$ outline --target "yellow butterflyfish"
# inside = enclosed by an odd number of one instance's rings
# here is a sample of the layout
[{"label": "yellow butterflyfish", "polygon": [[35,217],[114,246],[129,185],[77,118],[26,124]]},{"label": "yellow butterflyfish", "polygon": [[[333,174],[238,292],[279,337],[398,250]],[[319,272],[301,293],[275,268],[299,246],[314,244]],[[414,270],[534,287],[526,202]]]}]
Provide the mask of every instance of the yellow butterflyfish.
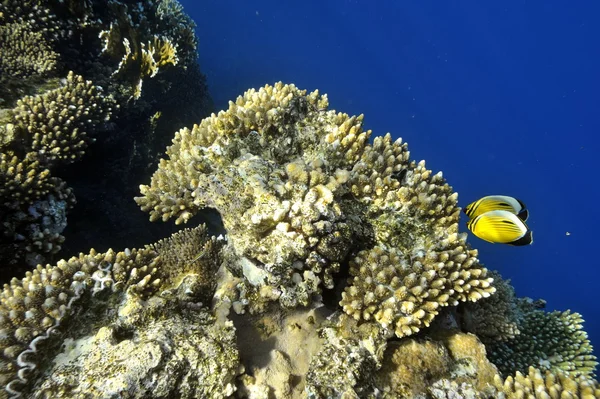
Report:
[{"label": "yellow butterflyfish", "polygon": [[533,243],[533,239],[532,232],[524,222],[512,212],[503,210],[494,210],[481,214],[467,222],[467,226],[472,233],[479,238],[492,243],[502,243],[517,246],[529,245]]},{"label": "yellow butterflyfish", "polygon": [[497,195],[493,195],[489,196],[486,196],[476,201],[471,203],[464,208],[463,211],[470,219],[474,219],[480,215],[490,211],[501,210],[507,211],[516,215],[523,221],[527,221],[529,214],[524,203],[518,199],[509,196]]}]

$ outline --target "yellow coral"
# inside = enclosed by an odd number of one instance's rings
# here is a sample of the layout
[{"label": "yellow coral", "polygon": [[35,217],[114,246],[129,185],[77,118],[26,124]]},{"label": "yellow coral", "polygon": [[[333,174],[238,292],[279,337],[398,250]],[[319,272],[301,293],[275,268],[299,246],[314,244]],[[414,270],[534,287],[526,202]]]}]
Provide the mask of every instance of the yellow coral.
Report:
[{"label": "yellow coral", "polygon": [[[246,259],[230,266],[248,275],[250,270],[260,269],[264,278],[251,284],[271,285],[279,294],[280,303],[290,306],[308,303],[314,290],[313,275],[324,287],[333,288],[334,276],[343,263],[356,257],[350,269],[352,278],[342,301],[345,311],[358,319],[374,317],[384,326],[394,328],[398,336],[410,335],[430,323],[440,307],[488,296],[494,290],[484,268],[477,263],[476,252],[466,247],[466,235],[458,234],[457,196],[440,174],[433,175],[423,163],[410,162],[406,144],[387,136],[375,138],[369,145],[370,131],[363,130],[363,117],[329,111],[327,97],[301,90],[292,85],[277,84],[245,92],[224,111],[205,119],[199,125],[179,130],[167,152],[169,159],[161,160],[150,186],[142,185],[137,202],[152,220],[176,218],[176,223],[186,222],[202,208],[209,207],[219,210],[236,254]],[[372,257],[373,271],[360,274],[362,264]]]},{"label": "yellow coral", "polygon": [[[9,394],[20,392],[23,386],[29,386],[39,371],[37,366],[41,359],[41,348],[56,338],[56,331],[65,328],[65,323],[85,305],[86,311],[94,308],[82,299],[110,290],[115,293],[126,293],[146,299],[163,289],[163,298],[177,298],[187,300],[211,297],[214,290],[215,269],[220,263],[218,259],[222,241],[207,236],[204,226],[191,230],[186,230],[156,244],[139,250],[126,249],[120,253],[109,249],[106,253],[99,253],[92,249],[88,255],[81,254],[68,260],[61,260],[55,265],[40,265],[20,280],[13,278],[0,294],[0,329],[2,336],[0,343],[0,382]],[[122,317],[140,318],[140,313],[123,308],[120,313]]]},{"label": "yellow coral", "polygon": [[499,390],[495,397],[499,399],[536,399],[540,398],[557,399],[573,398],[590,399],[600,398],[600,388],[597,381],[591,379],[583,376],[575,377],[571,377],[559,372],[555,373],[548,371],[544,374],[538,369],[530,367],[526,376],[518,371],[515,376],[510,376],[504,380],[497,375],[494,380],[494,386]]},{"label": "yellow coral", "polygon": [[15,127],[20,139],[29,144],[29,151],[36,153],[38,158],[43,159],[46,165],[52,165],[57,162],[70,163],[79,159],[84,153],[88,145],[95,140],[91,134],[110,118],[114,104],[111,98],[104,95],[101,88],[73,73],[69,72],[64,86],[37,96],[28,96],[18,101],[17,106],[13,111]]}]

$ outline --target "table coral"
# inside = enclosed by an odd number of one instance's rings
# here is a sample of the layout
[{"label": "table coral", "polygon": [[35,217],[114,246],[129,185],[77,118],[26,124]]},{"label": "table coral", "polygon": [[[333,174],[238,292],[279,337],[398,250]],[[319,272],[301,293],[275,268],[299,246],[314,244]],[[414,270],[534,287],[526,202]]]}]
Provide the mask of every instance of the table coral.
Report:
[{"label": "table coral", "polygon": [[186,222],[203,208],[215,208],[221,215],[231,243],[240,260],[232,268],[245,275],[257,287],[273,287],[282,305],[291,307],[309,303],[311,294],[335,285],[334,274],[350,261],[351,279],[341,302],[345,311],[358,319],[374,319],[400,336],[409,335],[428,325],[441,307],[468,300],[475,301],[493,292],[486,270],[478,264],[475,251],[467,247],[465,234],[459,234],[457,196],[439,173],[434,175],[420,162],[410,161],[406,143],[392,140],[389,134],[368,143],[371,132],[363,130],[363,116],[351,116],[328,109],[327,97],[316,92],[308,93],[293,86],[279,83],[247,92],[229,105],[228,109],[203,120],[199,125],[179,130],[149,185],[140,186],[142,196],[135,200],[153,221],[175,219],[177,224]]}]

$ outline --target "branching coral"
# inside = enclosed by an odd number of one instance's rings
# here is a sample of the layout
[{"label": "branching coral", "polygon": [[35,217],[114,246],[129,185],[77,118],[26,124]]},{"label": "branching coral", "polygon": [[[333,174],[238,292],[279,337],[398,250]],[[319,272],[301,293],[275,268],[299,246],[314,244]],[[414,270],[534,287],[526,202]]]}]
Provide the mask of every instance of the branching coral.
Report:
[{"label": "branching coral", "polygon": [[45,41],[41,33],[32,31],[29,25],[24,23],[12,23],[5,25],[0,25],[0,53],[2,56],[0,59],[0,70],[3,78],[29,78],[33,76],[42,76],[55,70],[58,56]]},{"label": "branching coral", "polygon": [[14,201],[29,203],[42,197],[59,185],[59,180],[51,176],[50,171],[42,166],[34,153],[27,154],[24,159],[20,159],[15,155],[0,152],[0,197],[3,203]]},{"label": "branching coral", "polygon": [[580,314],[567,311],[546,312],[541,310],[531,309],[527,305],[521,322],[519,326],[520,334],[511,339],[502,342],[498,342],[488,345],[490,360],[497,365],[500,371],[505,375],[510,375],[518,371],[524,373],[531,366],[538,368],[543,372],[547,370],[558,372],[575,377],[582,375],[586,377],[592,377],[597,364],[596,358],[586,332],[582,328],[583,319]]},{"label": "branching coral", "polygon": [[[168,160],[162,160],[150,186],[141,186],[142,196],[135,199],[144,211],[150,212],[151,220],[176,218],[176,223],[186,222],[202,208],[211,207],[219,210],[234,249],[240,257],[237,273],[242,273],[257,287],[274,287],[284,307],[308,303],[309,298],[304,281],[318,279],[319,285],[330,288],[334,285],[333,276],[348,259],[354,258],[350,271],[353,278],[342,299],[344,310],[358,319],[370,319],[373,315],[385,327],[393,327],[398,336],[411,334],[432,320],[439,307],[467,300],[475,301],[493,292],[486,270],[478,265],[475,251],[467,248],[464,234],[458,234],[459,209],[456,205],[457,196],[439,174],[433,176],[422,163],[410,162],[406,145],[388,136],[375,138],[372,146],[367,143],[371,132],[362,129],[362,116],[354,117],[328,110],[327,97],[315,92],[308,94],[292,85],[277,84],[257,90],[249,90],[226,110],[207,118],[191,129],[185,128],[176,133],[172,146],[167,149]],[[368,258],[376,269],[368,271]]]},{"label": "branching coral", "polygon": [[489,274],[494,280],[493,285],[497,291],[490,297],[474,303],[468,303],[461,305],[460,310],[462,316],[461,325],[463,329],[475,334],[485,343],[492,343],[496,341],[502,341],[513,338],[520,333],[518,325],[521,321],[521,313],[518,308],[516,299],[514,289],[510,284],[510,280],[503,280],[499,273],[493,271]]},{"label": "branching coral", "polygon": [[498,375],[494,380],[494,384],[497,391],[493,398],[504,399],[535,399],[540,398],[557,399],[572,398],[591,399],[600,398],[600,387],[596,381],[583,376],[574,377],[558,372],[553,373],[549,371],[543,372],[533,367],[529,367],[527,375],[525,375],[518,371],[514,377],[510,376],[504,380]]},{"label": "branching coral", "polygon": [[104,95],[101,88],[93,85],[91,81],[86,81],[81,77],[70,72],[67,77],[64,86],[37,96],[28,96],[18,101],[17,106],[13,111],[15,126],[20,145],[24,146],[28,151],[35,153],[38,159],[47,167],[51,167],[56,163],[70,163],[75,161],[83,155],[89,143],[95,139],[91,135],[103,125],[110,117],[112,108],[116,106],[110,97]]},{"label": "branching coral", "polygon": [[105,96],[102,90],[80,76],[69,73],[63,86],[35,96],[27,96],[18,101],[16,107],[4,112],[0,129],[5,139],[0,147],[0,220],[3,226],[3,235],[0,241],[0,257],[5,265],[35,265],[48,259],[47,256],[59,251],[64,238],[61,234],[66,226],[66,213],[74,205],[74,197],[71,189],[61,180],[51,175],[51,171],[59,164],[67,164],[78,160],[93,140],[93,134],[102,128],[116,106],[112,98]]},{"label": "branching coral", "polygon": [[[40,395],[76,394],[80,382],[85,380],[90,392],[103,388],[93,383],[94,374],[103,368],[89,368],[89,362],[97,362],[95,351],[81,350],[71,353],[67,352],[52,365],[47,364],[67,337],[75,341],[73,345],[85,347],[96,342],[106,354],[117,357],[124,355],[119,350],[129,350],[134,357],[144,355],[129,342],[123,343],[117,336],[137,337],[142,341],[161,342],[179,348],[166,350],[162,347],[153,348],[161,362],[150,367],[154,374],[160,368],[162,377],[152,381],[160,391],[160,378],[183,378],[187,381],[176,387],[184,397],[195,397],[203,392],[208,397],[222,397],[221,389],[233,378],[237,367],[237,353],[234,348],[221,350],[221,344],[234,341],[231,325],[211,326],[214,322],[197,301],[202,298],[211,297],[222,244],[218,239],[208,237],[204,228],[200,227],[193,230],[186,230],[145,249],[98,253],[92,250],[89,254],[61,261],[56,265],[39,266],[21,280],[13,279],[0,295],[0,355],[1,359],[0,382],[12,394],[32,389]],[[140,358],[139,370],[122,370],[123,374],[115,377],[115,384],[133,384],[130,389],[143,389],[132,379],[126,378],[127,373],[135,374],[145,369]],[[197,367],[188,373],[183,372],[179,357],[198,360]],[[205,378],[205,385],[194,383],[202,375],[212,372],[221,366],[223,374]],[[72,385],[72,378],[60,377],[65,371],[81,373],[77,384]],[[189,331],[197,331],[196,344],[187,345]],[[37,377],[45,373],[46,377],[36,385]],[[182,257],[173,256],[183,248]],[[94,326],[100,325],[104,330],[95,331]],[[145,391],[140,391],[136,397],[142,397]],[[211,380],[217,388],[210,388]],[[152,363],[158,360],[144,358]],[[213,359],[211,354],[222,357]],[[109,393],[112,388],[105,386]]]}]

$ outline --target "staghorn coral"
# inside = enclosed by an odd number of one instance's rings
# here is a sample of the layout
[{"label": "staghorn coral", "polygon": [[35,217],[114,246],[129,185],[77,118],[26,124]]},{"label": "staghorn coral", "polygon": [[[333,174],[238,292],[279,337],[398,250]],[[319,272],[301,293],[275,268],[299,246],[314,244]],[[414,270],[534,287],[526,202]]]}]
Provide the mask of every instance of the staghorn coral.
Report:
[{"label": "staghorn coral", "polygon": [[[292,85],[277,84],[257,90],[249,90],[226,110],[203,120],[200,124],[177,132],[165,159],[161,160],[150,186],[140,185],[142,196],[135,199],[152,220],[175,218],[177,224],[186,222],[203,208],[214,208],[221,214],[231,245],[240,259],[229,266],[236,275],[244,275],[257,292],[265,290],[287,308],[309,303],[311,295],[322,287],[333,288],[333,276],[348,259],[354,259],[350,271],[352,278],[341,302],[346,312],[358,319],[369,320],[374,317],[385,328],[393,328],[398,336],[408,335],[429,324],[440,307],[468,300],[475,301],[493,292],[486,270],[478,265],[475,251],[466,247],[466,234],[458,234],[459,209],[456,205],[457,198],[440,174],[432,175],[423,163],[410,162],[407,147],[400,140],[392,142],[390,135],[375,138],[372,146],[367,143],[371,132],[362,130],[362,116],[354,117],[328,110],[327,97],[315,92],[308,94]],[[362,263],[376,257],[384,267],[369,271]]]},{"label": "staghorn coral", "polygon": [[465,303],[460,306],[460,312],[462,316],[461,325],[464,330],[475,334],[486,344],[515,338],[520,332],[518,327],[522,320],[522,314],[519,310],[516,299],[514,289],[510,284],[510,280],[503,280],[498,272],[493,271],[489,274],[494,280],[493,285],[496,289],[495,293],[489,297],[474,303]]},{"label": "staghorn coral", "polygon": [[582,326],[583,320],[580,314],[567,311],[559,311],[547,312],[533,308],[525,301],[520,307],[524,313],[522,321],[519,325],[520,334],[511,339],[500,342],[495,342],[488,345],[489,355],[491,361],[498,366],[503,375],[509,375],[518,371],[525,374],[530,366],[536,367],[543,372],[548,370],[554,372],[559,372],[572,377],[584,376],[589,377],[593,376],[597,363],[596,358],[593,354],[593,349],[587,335]]},{"label": "staghorn coral", "polygon": [[[32,397],[76,396],[83,392],[91,392],[102,397],[117,397],[122,389],[130,390],[132,397],[143,397],[152,389],[166,397],[175,393],[184,397],[222,397],[233,391],[233,385],[225,388],[236,375],[238,364],[234,330],[230,322],[217,323],[198,300],[212,296],[213,282],[218,267],[222,240],[207,236],[204,226],[184,231],[166,240],[139,250],[99,253],[93,250],[88,254],[61,261],[56,265],[39,266],[21,280],[13,279],[0,294],[0,355],[1,359],[0,382],[8,394],[31,392]],[[103,386],[93,382],[108,369],[119,372],[109,384]],[[113,362],[126,354],[140,362],[116,369]],[[147,342],[155,356],[141,352],[133,342]],[[95,345],[108,357],[99,360]],[[191,370],[185,364],[190,361],[195,362]],[[168,383],[174,377],[179,384]],[[181,250],[181,257],[173,256]]]}]

